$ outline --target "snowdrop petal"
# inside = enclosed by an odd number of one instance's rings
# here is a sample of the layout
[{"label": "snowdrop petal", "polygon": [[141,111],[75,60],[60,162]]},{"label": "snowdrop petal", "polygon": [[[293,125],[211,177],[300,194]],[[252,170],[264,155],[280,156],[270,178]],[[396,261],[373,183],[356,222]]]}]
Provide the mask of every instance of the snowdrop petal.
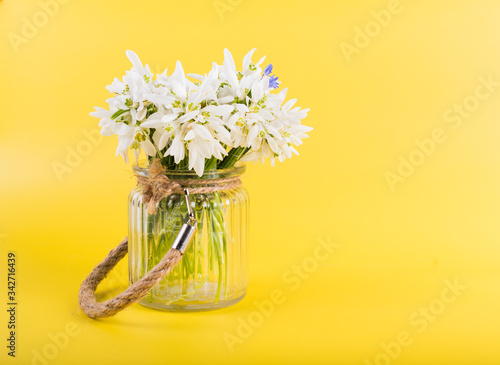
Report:
[{"label": "snowdrop petal", "polygon": [[212,144],[208,143],[205,141],[204,141],[198,137],[194,142],[196,143],[198,151],[203,158],[210,158],[212,154]]},{"label": "snowdrop petal", "polygon": [[[160,138],[159,142],[157,144],[159,149],[161,150],[165,148],[167,144],[167,143],[170,139],[170,134],[166,133],[163,133]],[[169,154],[165,154],[166,157]]]},{"label": "snowdrop petal", "polygon": [[148,100],[156,104],[162,104],[166,105],[170,104],[175,101],[175,98],[171,96],[165,96],[156,94],[152,94],[148,96]]},{"label": "snowdrop petal", "polygon": [[252,151],[243,156],[240,160],[240,161],[244,162],[248,162],[253,161],[259,158],[260,155],[256,152]]},{"label": "snowdrop petal", "polygon": [[172,142],[172,144],[169,149],[171,153],[174,157],[174,161],[177,165],[185,156],[185,150],[183,142],[180,134],[177,134]]},{"label": "snowdrop petal", "polygon": [[274,128],[279,130],[279,129],[283,128],[283,123],[276,120],[272,122],[271,121],[271,126]]},{"label": "snowdrop petal", "polygon": [[195,132],[193,130],[189,130],[184,137],[185,142],[186,141],[189,141],[195,138],[196,136]]},{"label": "snowdrop petal", "polygon": [[282,110],[286,111],[290,110],[290,108],[294,105],[297,100],[298,99],[292,99],[290,100],[282,106]]},{"label": "snowdrop petal", "polygon": [[256,138],[252,140],[250,140],[250,145],[252,148],[252,149],[257,151],[260,147],[262,144],[262,138]]},{"label": "snowdrop petal", "polygon": [[263,63],[266,57],[267,56],[262,57],[255,65],[257,67],[259,67],[261,63],[262,64]]},{"label": "snowdrop petal", "polygon": [[282,140],[282,138],[280,132],[272,127],[273,126],[269,125],[267,127],[268,134],[272,135],[272,138],[278,140]]},{"label": "snowdrop petal", "polygon": [[298,146],[299,145],[301,145],[303,143],[301,139],[297,136],[293,135],[292,134],[289,138],[291,142]]},{"label": "snowdrop petal", "polygon": [[[287,157],[285,158],[290,158],[292,157],[292,153],[290,148],[287,146],[285,146],[282,150],[284,154]],[[282,161],[281,160],[280,158],[280,161],[281,162],[284,162]]]},{"label": "snowdrop petal", "polygon": [[147,112],[147,108],[143,108],[143,109],[137,112],[136,118],[139,122],[140,121],[145,118]]},{"label": "snowdrop petal", "polygon": [[231,53],[230,52],[226,47],[224,50],[224,63],[223,61],[224,66],[228,67],[229,69],[230,70],[234,72],[236,71],[234,60]]},{"label": "snowdrop petal", "polygon": [[144,74],[144,70],[141,62],[139,58],[136,53],[130,50],[127,50],[126,53],[127,56],[130,61],[133,65],[134,70],[135,72]]},{"label": "snowdrop petal", "polygon": [[194,168],[194,169],[198,176],[202,176],[204,171],[205,160],[200,158],[198,158],[195,163]]},{"label": "snowdrop petal", "polygon": [[192,73],[188,73],[190,74],[187,74],[187,76],[192,78],[198,80],[202,81],[205,77],[205,76],[197,74]]},{"label": "snowdrop petal", "polygon": [[131,135],[125,135],[118,139],[119,143],[116,151],[116,155],[117,157],[120,153],[123,157],[123,154],[129,147],[132,144],[133,140],[133,135],[129,134]]},{"label": "snowdrop petal", "polygon": [[197,149],[190,143],[188,146],[189,152],[189,161],[188,168],[192,170],[198,157]]},{"label": "snowdrop petal", "polygon": [[99,121],[98,126],[103,127],[108,126],[112,126],[115,122],[108,118],[104,118]]},{"label": "snowdrop petal", "polygon": [[261,83],[254,83],[251,90],[252,92],[252,99],[255,100],[261,100],[264,94],[264,89]]},{"label": "snowdrop petal", "polygon": [[213,140],[213,136],[211,134],[204,126],[196,124],[193,125],[193,130],[195,131],[197,135],[206,140],[210,140],[209,141]]},{"label": "snowdrop petal", "polygon": [[89,113],[89,115],[98,118],[109,118],[111,117],[113,113],[112,112],[105,109],[99,107],[95,107],[95,109],[96,111]]},{"label": "snowdrop petal", "polygon": [[249,130],[248,135],[248,140],[252,141],[253,140],[256,138],[259,132],[260,127],[256,124]]},{"label": "snowdrop petal", "polygon": [[297,131],[304,132],[308,132],[312,130],[313,130],[313,128],[308,126],[303,125],[299,125],[294,127]]},{"label": "snowdrop petal", "polygon": [[220,160],[222,160],[224,156],[228,154],[226,150],[220,143],[216,141],[214,144],[213,152],[213,156]]},{"label": "snowdrop petal", "polygon": [[161,120],[162,120],[162,122],[166,124],[171,122],[178,118],[178,115],[176,114],[167,114],[163,116]]},{"label": "snowdrop petal", "polygon": [[187,113],[178,119],[179,124],[180,123],[184,123],[191,120],[192,119],[199,114],[199,111],[192,111]]},{"label": "snowdrop petal", "polygon": [[107,126],[103,127],[100,131],[100,133],[104,136],[110,136],[115,134],[112,129],[112,128],[108,127],[110,126]]},{"label": "snowdrop petal", "polygon": [[219,137],[228,140],[230,140],[231,136],[230,132],[224,127],[221,125],[216,125],[215,127],[214,125],[214,130],[218,133]]},{"label": "snowdrop petal", "polygon": [[264,109],[259,111],[259,115],[263,117],[265,119],[269,121],[274,119],[274,117],[272,113],[269,111]]},{"label": "snowdrop petal", "polygon": [[125,87],[125,85],[117,78],[115,78],[112,84],[109,85],[105,87],[109,92],[120,94],[122,93]]},{"label": "snowdrop petal", "polygon": [[154,146],[152,142],[149,140],[147,140],[140,143],[141,147],[145,152],[148,156],[154,156],[156,155],[156,151]]},{"label": "snowdrop petal", "polygon": [[223,61],[224,68],[224,72],[227,79],[227,80],[233,89],[236,89],[238,85],[238,80],[236,74],[236,70],[234,61],[232,56],[228,49],[224,49],[224,63]]},{"label": "snowdrop petal", "polygon": [[176,67],[172,75],[170,76],[169,81],[178,83],[185,88],[186,84],[186,83],[184,71],[181,62],[178,60],[176,63]]},{"label": "snowdrop petal", "polygon": [[278,147],[274,139],[273,138],[269,138],[268,140],[267,138],[267,142],[269,146],[274,153],[278,153],[279,152]]},{"label": "snowdrop petal", "polygon": [[283,89],[277,94],[276,95],[278,99],[279,101],[280,99],[280,105],[285,100],[288,89],[289,88],[285,88]]},{"label": "snowdrop petal", "polygon": [[177,61],[176,66],[174,73],[170,76],[169,81],[172,86],[172,90],[175,94],[175,95],[185,101],[187,94],[187,84],[183,69],[180,61]]},{"label": "snowdrop petal", "polygon": [[218,101],[219,104],[231,103],[234,99],[234,97],[232,96],[224,96],[226,97],[219,98]]},{"label": "snowdrop petal", "polygon": [[164,126],[165,124],[162,119],[148,119],[148,120],[141,123],[141,127],[146,128],[160,128]]},{"label": "snowdrop petal", "polygon": [[230,105],[221,105],[217,106],[213,105],[210,105],[206,107],[201,111],[206,111],[217,116],[227,117],[234,109],[234,106]]},{"label": "snowdrop petal", "polygon": [[115,123],[112,127],[114,133],[120,136],[128,134],[133,132],[133,128],[129,126],[124,123]]},{"label": "snowdrop petal", "polygon": [[256,50],[256,48],[254,48],[244,56],[243,63],[243,71],[248,70],[251,62],[251,59],[253,54]]},{"label": "snowdrop petal", "polygon": [[[153,134],[152,138],[155,145],[159,146],[160,142],[159,144],[161,138],[163,134],[167,134],[160,129],[157,129]],[[162,149],[161,147],[160,149]]]}]

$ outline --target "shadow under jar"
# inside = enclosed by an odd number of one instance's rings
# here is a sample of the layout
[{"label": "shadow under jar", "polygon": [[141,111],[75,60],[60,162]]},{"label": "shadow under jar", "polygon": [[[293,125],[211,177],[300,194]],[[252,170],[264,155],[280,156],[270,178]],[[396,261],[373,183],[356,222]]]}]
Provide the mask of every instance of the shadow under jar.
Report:
[{"label": "shadow under jar", "polygon": [[[229,190],[223,190],[207,193],[190,193],[190,202],[198,223],[194,238],[179,264],[138,303],[153,308],[174,311],[199,311],[223,308],[236,303],[245,296],[248,283],[247,253],[248,197],[247,191],[242,186]],[[163,198],[157,205],[155,214],[148,214],[147,205],[144,201],[141,188],[136,186],[129,195],[128,205],[129,247],[129,280],[131,284],[139,280],[159,262],[170,248],[182,225],[187,220],[188,212],[185,199],[183,194],[172,194]],[[194,171],[167,170],[164,175],[173,180],[191,180],[188,188],[216,186],[216,179],[239,177],[245,172],[245,165],[221,170],[207,171],[199,178]],[[134,165],[134,171],[137,175],[148,177],[148,169]],[[206,180],[197,185],[196,180]]]}]

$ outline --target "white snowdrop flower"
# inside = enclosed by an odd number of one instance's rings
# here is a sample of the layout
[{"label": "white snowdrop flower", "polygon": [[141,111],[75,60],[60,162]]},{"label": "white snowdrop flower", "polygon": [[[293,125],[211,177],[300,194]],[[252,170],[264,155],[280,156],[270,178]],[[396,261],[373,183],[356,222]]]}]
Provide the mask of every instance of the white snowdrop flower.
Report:
[{"label": "white snowdrop flower", "polygon": [[241,118],[241,113],[235,113],[232,118],[238,115],[239,125],[232,119],[229,123],[232,128],[233,137],[238,140],[240,146],[251,147],[251,151],[240,160],[247,161],[257,160],[263,162],[266,158],[270,159],[273,165],[276,158],[282,162],[287,158],[291,158],[292,153],[299,154],[293,146],[303,144],[301,139],[309,137],[304,133],[313,129],[301,124],[301,119],[305,118],[309,109],[300,110],[300,108],[291,109],[296,100],[293,99],[281,106],[281,103],[285,100],[287,89],[283,90],[278,94],[269,94],[262,96],[262,86],[256,83],[252,91],[252,98],[250,98],[250,107],[248,111],[245,111],[245,116]]},{"label": "white snowdrop flower", "polygon": [[114,123],[111,118],[114,112],[99,107],[95,107],[95,111],[90,113],[90,115],[94,117],[101,118],[99,124],[98,124],[101,129],[101,134],[104,136],[110,136],[114,134],[112,127]]},{"label": "white snowdrop flower", "polygon": [[251,90],[255,82],[257,82],[262,78],[261,73],[261,69],[257,66],[263,62],[264,58],[259,61],[257,65],[251,64],[251,58],[253,51],[245,56],[244,65],[243,65],[245,73],[237,70],[232,56],[228,49],[224,49],[224,60],[223,64],[220,68],[220,78],[222,81],[220,92],[222,96],[232,96],[238,101],[244,101]]}]

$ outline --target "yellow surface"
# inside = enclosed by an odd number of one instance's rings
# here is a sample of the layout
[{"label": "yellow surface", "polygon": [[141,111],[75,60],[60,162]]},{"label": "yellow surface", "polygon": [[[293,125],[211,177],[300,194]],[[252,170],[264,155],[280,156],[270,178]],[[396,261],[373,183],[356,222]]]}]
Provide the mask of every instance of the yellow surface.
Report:
[{"label": "yellow surface", "polygon": [[[41,7],[36,0],[4,0],[0,2],[0,123],[0,252],[1,302],[6,303],[7,251],[16,251],[18,287],[17,350],[15,359],[7,357],[8,319],[4,303],[0,312],[1,364],[257,364],[499,364],[500,292],[499,278],[500,220],[500,2],[494,0],[374,1],[278,1],[248,0],[192,1],[66,0],[48,16],[40,15]],[[301,155],[275,167],[250,164],[245,181],[251,196],[250,286],[246,299],[231,308],[207,313],[178,314],[159,312],[136,305],[111,319],[91,321],[78,309],[77,294],[80,282],[126,233],[126,197],[134,182],[130,167],[115,155],[115,137],[88,143],[83,131],[97,131],[97,120],[87,115],[95,105],[104,106],[108,93],[103,87],[130,67],[124,51],[131,48],[157,72],[168,66],[171,73],[178,58],[188,72],[208,72],[212,61],[222,62],[224,47],[230,48],[238,65],[247,51],[256,46],[258,56],[265,55],[297,104],[312,109],[304,123],[315,128],[299,151]],[[124,263],[98,291],[103,298],[126,286],[127,267]],[[70,160],[70,170],[57,179],[53,162],[67,164],[68,149],[83,148],[84,156]],[[34,19],[40,25],[33,30],[23,24]],[[329,252],[318,242],[330,243]]]}]

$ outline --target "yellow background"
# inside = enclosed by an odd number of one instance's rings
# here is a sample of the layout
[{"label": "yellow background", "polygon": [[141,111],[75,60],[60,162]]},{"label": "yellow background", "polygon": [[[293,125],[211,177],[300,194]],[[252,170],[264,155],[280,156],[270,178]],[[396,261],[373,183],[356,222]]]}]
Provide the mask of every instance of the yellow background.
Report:
[{"label": "yellow background", "polygon": [[[62,341],[48,364],[272,363],[385,364],[499,364],[500,314],[499,256],[500,252],[500,90],[491,92],[459,127],[445,120],[444,113],[467,100],[473,104],[480,77],[500,81],[500,2],[494,0],[402,1],[385,28],[373,25],[374,13],[389,9],[389,1],[276,1],[250,0],[192,1],[66,0],[32,38],[14,48],[11,42],[12,32],[22,37],[23,17],[31,20],[42,9],[36,0],[4,0],[0,2],[0,241],[0,299],[6,303],[6,252],[15,250],[18,260],[18,351],[15,360],[6,356],[7,317],[5,308],[0,311],[1,364],[32,364],[35,354],[54,350],[54,335]],[[249,49],[257,47],[256,60],[263,54],[299,106],[312,108],[304,123],[315,128],[299,151],[301,155],[275,167],[249,164],[244,182],[251,196],[250,283],[247,297],[235,306],[214,312],[183,314],[159,312],[136,305],[108,320],[91,321],[78,309],[77,294],[80,283],[90,271],[127,233],[126,198],[134,183],[130,166],[115,156],[116,137],[104,139],[58,180],[52,164],[65,162],[69,150],[87,140],[82,130],[95,131],[98,121],[87,114],[96,106],[105,107],[106,85],[130,67],[124,51],[131,48],[157,73],[167,66],[171,74],[178,58],[187,72],[204,73],[210,69],[212,60],[222,64],[224,47],[231,50],[238,66]],[[392,191],[385,177],[387,172],[397,173],[401,158],[418,157],[415,141],[429,138],[436,129],[443,130],[447,138]],[[126,286],[127,267],[125,263],[99,289],[103,298]],[[374,36],[348,60],[340,46],[355,45],[356,29],[368,26]],[[256,304],[269,300],[276,289],[286,297],[261,322]],[[225,334],[234,335],[249,318],[256,326],[234,346],[227,346]],[[313,256],[319,239],[339,244],[321,263]],[[297,289],[290,282],[291,268],[305,264],[310,272]],[[412,342],[398,352],[393,343],[406,333]],[[446,281],[465,286],[452,301]],[[415,321],[423,307],[437,314],[432,320]],[[392,346],[392,359],[382,348]],[[69,325],[71,333],[57,337]]]}]

